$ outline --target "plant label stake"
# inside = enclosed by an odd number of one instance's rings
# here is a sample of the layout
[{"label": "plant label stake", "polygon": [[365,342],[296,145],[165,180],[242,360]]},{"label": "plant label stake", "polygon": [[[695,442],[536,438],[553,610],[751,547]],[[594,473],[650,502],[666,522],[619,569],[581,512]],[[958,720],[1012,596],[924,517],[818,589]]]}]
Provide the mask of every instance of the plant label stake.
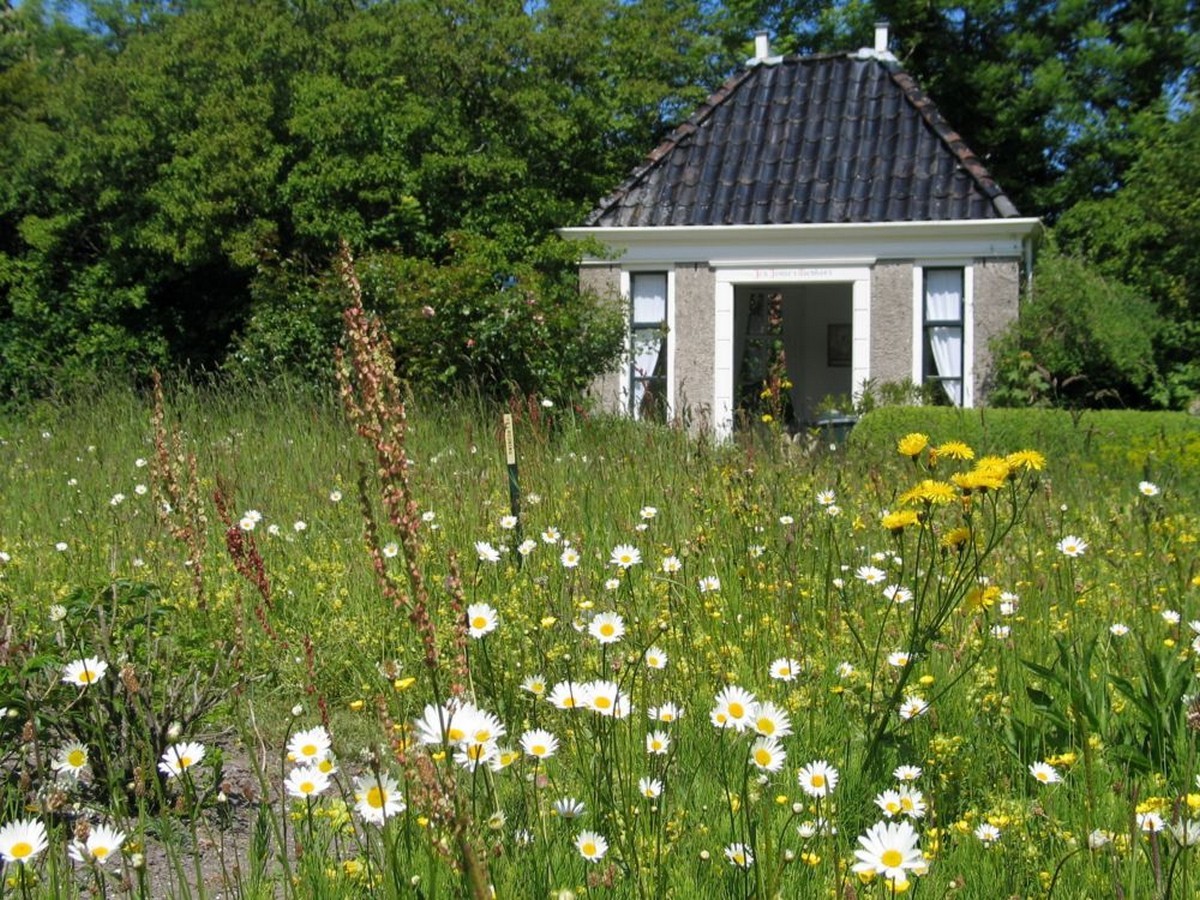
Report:
[{"label": "plant label stake", "polygon": [[[515,538],[519,545],[522,540],[522,528],[520,514],[520,496],[517,461],[515,449],[513,418],[512,414],[503,414],[505,452],[507,465],[511,515],[516,519]],[[521,568],[522,556],[518,552],[517,557],[517,567]]]}]

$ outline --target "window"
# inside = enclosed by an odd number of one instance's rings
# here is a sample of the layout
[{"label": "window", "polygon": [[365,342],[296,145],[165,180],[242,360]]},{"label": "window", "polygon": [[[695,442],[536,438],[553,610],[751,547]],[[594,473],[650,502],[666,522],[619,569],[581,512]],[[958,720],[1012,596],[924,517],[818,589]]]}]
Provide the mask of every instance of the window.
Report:
[{"label": "window", "polygon": [[964,270],[960,268],[925,268],[924,272],[923,309],[923,353],[922,374],[924,383],[940,384],[949,403],[955,406],[962,406],[964,401]]},{"label": "window", "polygon": [[668,411],[667,345],[668,337],[667,312],[667,273],[652,273],[634,273],[630,275],[631,321],[630,365],[628,385],[629,411],[634,418],[666,422]]}]

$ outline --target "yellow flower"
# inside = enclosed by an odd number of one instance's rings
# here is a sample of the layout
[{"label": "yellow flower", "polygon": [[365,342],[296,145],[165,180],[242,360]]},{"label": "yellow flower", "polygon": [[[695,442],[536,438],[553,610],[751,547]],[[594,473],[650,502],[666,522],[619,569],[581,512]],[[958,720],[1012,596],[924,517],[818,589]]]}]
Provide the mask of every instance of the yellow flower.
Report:
[{"label": "yellow flower", "polygon": [[1041,453],[1031,450],[1022,450],[1010,454],[1006,457],[1006,461],[1013,469],[1022,468],[1026,470],[1041,471],[1044,467],[1046,462],[1044,457]]},{"label": "yellow flower", "polygon": [[909,510],[902,510],[897,512],[889,513],[882,518],[882,523],[883,527],[894,533],[898,533],[906,527],[918,523],[918,517],[915,511]]},{"label": "yellow flower", "polygon": [[966,527],[959,527],[946,532],[942,537],[940,541],[941,546],[946,549],[957,549],[970,538],[970,529]]},{"label": "yellow flower", "polygon": [[968,604],[972,610],[979,610],[991,608],[999,597],[1001,592],[999,587],[992,585],[984,587],[975,587],[970,590],[967,595],[967,600]]},{"label": "yellow flower", "polygon": [[1002,481],[1010,477],[1013,473],[1013,466],[1004,458],[996,456],[985,456],[976,462],[975,470],[981,473],[985,473]]},{"label": "yellow flower", "polygon": [[958,460],[969,460],[973,459],[975,455],[973,450],[966,444],[962,441],[952,440],[943,443],[937,447],[937,453]]},{"label": "yellow flower", "polygon": [[902,455],[914,458],[918,456],[928,445],[929,439],[927,435],[920,433],[910,433],[899,440],[897,446],[898,452]]},{"label": "yellow flower", "polygon": [[905,503],[922,502],[930,504],[948,504],[958,496],[958,492],[953,485],[946,482],[926,479],[900,496],[900,502]]}]

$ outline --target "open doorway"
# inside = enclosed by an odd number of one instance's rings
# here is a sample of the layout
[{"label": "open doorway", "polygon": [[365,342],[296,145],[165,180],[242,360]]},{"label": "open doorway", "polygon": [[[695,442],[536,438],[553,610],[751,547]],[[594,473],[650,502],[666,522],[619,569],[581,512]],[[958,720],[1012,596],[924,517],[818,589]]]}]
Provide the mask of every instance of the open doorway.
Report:
[{"label": "open doorway", "polygon": [[761,421],[768,415],[790,431],[812,427],[822,410],[822,402],[831,397],[850,397],[853,389],[852,364],[853,332],[853,284],[845,282],[751,285],[734,285],[734,314],[733,355],[735,420],[739,422]]}]

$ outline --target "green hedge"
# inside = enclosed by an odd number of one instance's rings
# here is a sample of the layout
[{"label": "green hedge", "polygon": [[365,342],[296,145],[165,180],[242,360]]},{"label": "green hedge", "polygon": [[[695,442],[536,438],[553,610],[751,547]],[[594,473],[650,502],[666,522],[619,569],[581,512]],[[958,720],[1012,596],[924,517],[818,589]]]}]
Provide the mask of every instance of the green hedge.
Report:
[{"label": "green hedge", "polygon": [[1200,493],[1200,419],[1183,413],[1092,410],[1077,412],[1043,409],[960,409],[928,407],[885,407],[868,412],[853,429],[846,445],[851,452],[894,455],[897,438],[911,432],[926,432],[935,443],[953,439],[966,441],[978,454],[1003,454],[1020,449],[1036,449],[1047,457],[1047,474],[1081,473],[1105,483],[1147,480],[1169,484],[1189,495]]}]

